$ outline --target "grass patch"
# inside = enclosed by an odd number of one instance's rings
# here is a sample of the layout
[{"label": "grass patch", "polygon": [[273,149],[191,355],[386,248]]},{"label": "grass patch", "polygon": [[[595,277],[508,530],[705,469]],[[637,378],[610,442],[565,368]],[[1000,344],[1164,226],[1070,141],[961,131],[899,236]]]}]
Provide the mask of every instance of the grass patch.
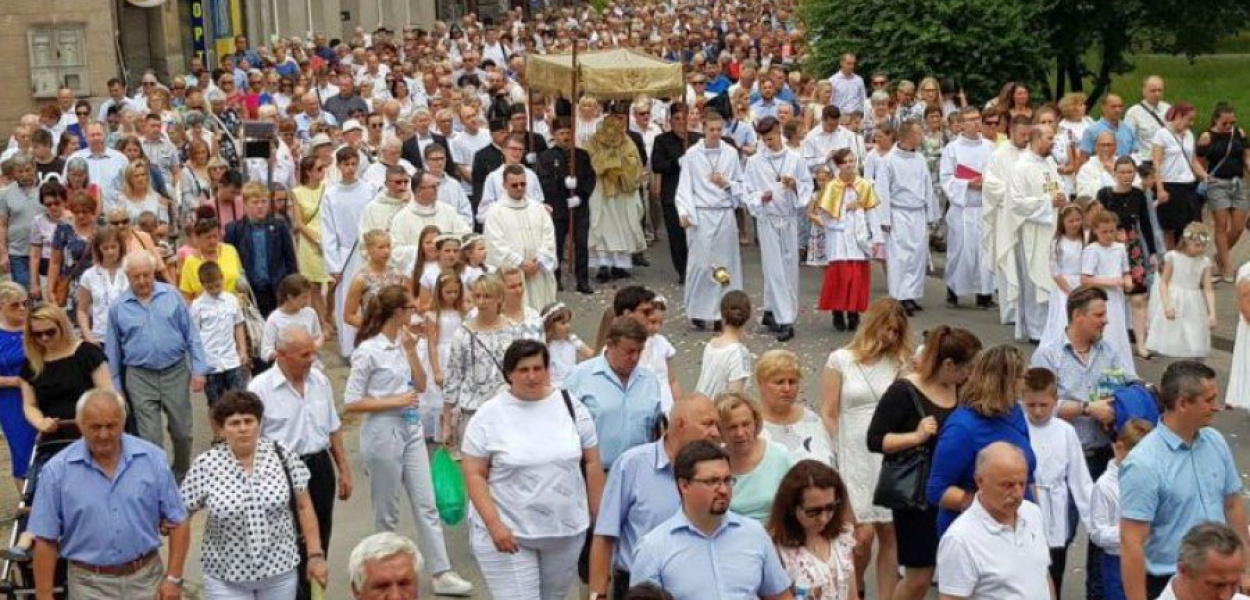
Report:
[{"label": "grass patch", "polygon": [[1141,100],[1141,81],[1150,74],[1162,75],[1166,83],[1165,97],[1169,102],[1188,101],[1197,107],[1198,115],[1194,129],[1199,131],[1206,128],[1212,110],[1218,101],[1228,102],[1243,115],[1250,116],[1250,36],[1244,35],[1230,40],[1226,43],[1240,48],[1245,53],[1198,56],[1191,60],[1183,56],[1145,54],[1132,57],[1135,70],[1113,78],[1112,90],[1122,95],[1128,107]]}]

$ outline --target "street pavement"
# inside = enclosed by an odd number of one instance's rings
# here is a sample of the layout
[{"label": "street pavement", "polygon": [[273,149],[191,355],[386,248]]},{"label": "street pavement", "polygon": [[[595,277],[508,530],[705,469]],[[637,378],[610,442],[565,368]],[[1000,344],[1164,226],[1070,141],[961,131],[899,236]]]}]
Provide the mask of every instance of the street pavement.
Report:
[{"label": "street pavement", "polygon": [[[702,345],[714,335],[692,329],[681,309],[682,292],[670,263],[666,244],[662,239],[647,252],[652,267],[634,269],[634,278],[596,287],[596,294],[585,296],[572,292],[571,280],[561,298],[574,312],[574,331],[586,340],[593,340],[602,312],[609,306],[615,288],[638,282],[651,288],[669,300],[668,319],[664,331],[677,350],[673,366],[684,390],[692,389],[698,376]],[[802,360],[805,392],[801,400],[814,409],[819,409],[819,374],[829,353],[850,341],[851,334],[834,331],[828,314],[813,309],[821,285],[822,269],[804,266],[802,270],[802,305],[795,339],[783,344],[776,341],[762,326],[752,326],[746,343],[757,355],[771,348],[784,347],[795,351]],[[368,498],[368,478],[359,461],[359,417],[346,414],[343,419],[356,487],[351,499],[336,506],[333,538],[329,553],[332,580],[325,598],[350,598],[347,558],[354,543],[373,532],[373,520]],[[966,307],[951,309],[944,305],[944,288],[941,277],[942,254],[933,256],[937,269],[928,279],[923,309],[911,321],[911,332],[918,345],[921,331],[943,324],[967,328],[979,336],[986,345],[1013,343],[1010,328],[998,324],[998,312]],[[1217,285],[1217,304],[1220,324],[1215,333],[1214,350],[1208,362],[1220,373],[1221,387],[1226,381],[1236,327],[1236,298],[1232,284]],[[447,546],[454,568],[477,587],[474,598],[490,598],[468,545],[466,524],[446,529]],[[1240,465],[1250,465],[1250,458],[1240,436],[1250,431],[1250,415],[1243,411],[1228,411],[1218,416],[1215,425],[1225,433]],[[1084,534],[1073,544],[1062,598],[1084,598]],[[758,246],[742,248],[747,291],[756,303],[763,297]],[[204,518],[197,515],[187,576],[195,591],[200,580],[199,547]],[[348,371],[345,362],[328,350],[322,354],[329,375],[340,393]],[[205,410],[196,413],[196,453],[205,449],[211,437]],[[1167,360],[1137,361],[1139,375],[1157,383]],[[879,267],[873,266],[873,298],[886,295],[885,279]],[[404,510],[399,533],[415,537],[410,510]],[[421,596],[434,597],[427,577],[423,577]],[[869,569],[868,597],[874,597],[874,583]],[[1033,348],[1021,343],[1020,348],[1030,355]],[[1245,258],[1241,251],[1236,264]],[[905,540],[907,532],[898,532]]]}]

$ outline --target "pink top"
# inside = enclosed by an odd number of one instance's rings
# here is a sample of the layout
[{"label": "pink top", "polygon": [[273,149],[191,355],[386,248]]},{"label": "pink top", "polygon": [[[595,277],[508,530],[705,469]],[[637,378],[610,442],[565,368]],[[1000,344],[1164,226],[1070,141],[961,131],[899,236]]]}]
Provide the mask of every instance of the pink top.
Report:
[{"label": "pink top", "polygon": [[807,590],[807,598],[814,600],[850,600],[849,588],[854,566],[852,554],[855,544],[851,526],[847,526],[839,536],[833,540],[829,561],[823,561],[805,547],[792,548],[777,546],[777,550],[785,571],[793,579],[795,588]]}]

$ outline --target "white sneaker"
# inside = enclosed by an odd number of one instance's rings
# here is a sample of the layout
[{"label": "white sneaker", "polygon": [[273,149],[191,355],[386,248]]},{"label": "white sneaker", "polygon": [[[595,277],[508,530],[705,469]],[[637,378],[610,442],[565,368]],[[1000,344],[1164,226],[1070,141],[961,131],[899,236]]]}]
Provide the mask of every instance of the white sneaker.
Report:
[{"label": "white sneaker", "polygon": [[472,584],[465,580],[455,572],[449,570],[433,578],[433,586],[435,595],[444,596],[451,596],[466,597],[471,595],[474,589]]}]

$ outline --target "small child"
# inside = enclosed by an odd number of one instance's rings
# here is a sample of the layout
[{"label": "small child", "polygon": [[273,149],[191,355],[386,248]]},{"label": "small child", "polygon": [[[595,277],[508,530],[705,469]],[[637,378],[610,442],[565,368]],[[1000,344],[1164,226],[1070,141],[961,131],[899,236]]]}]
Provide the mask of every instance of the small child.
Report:
[{"label": "small child", "polygon": [[426,346],[423,356],[429,374],[427,388],[420,401],[424,409],[422,413],[427,439],[439,440],[440,415],[443,403],[442,387],[445,381],[444,369],[448,363],[453,335],[461,326],[467,314],[467,303],[463,285],[458,274],[453,271],[441,272],[433,286],[431,310],[426,317]]},{"label": "small child", "polygon": [[278,336],[282,330],[294,325],[302,326],[312,335],[316,349],[320,349],[324,342],[320,321],[315,311],[310,307],[312,287],[311,282],[303,275],[295,273],[284,278],[279,284],[277,290],[278,306],[266,319],[261,348],[261,359],[267,362],[274,360],[276,353],[276,344]]},{"label": "small child", "polygon": [[1066,205],[1059,211],[1057,226],[1050,263],[1050,270],[1054,282],[1048,304],[1049,313],[1040,344],[1045,345],[1049,342],[1062,340],[1066,334],[1067,319],[1066,300],[1069,294],[1081,284],[1081,264],[1086,235],[1084,227],[1084,213],[1080,206],[1074,203]]},{"label": "small child", "polygon": [[1156,280],[1150,301],[1150,322],[1146,344],[1148,350],[1171,358],[1206,358],[1211,352],[1211,331],[1217,324],[1211,261],[1205,254],[1210,232],[1204,223],[1194,222],[1186,227],[1176,249],[1165,253],[1162,275]]},{"label": "small child", "polygon": [[550,356],[550,371],[552,384],[557,387],[563,387],[565,379],[581,360],[586,360],[594,355],[593,350],[571,331],[572,311],[560,301],[545,307],[540,311]]},{"label": "small child", "polygon": [[434,244],[437,256],[436,269],[427,269],[422,273],[418,283],[416,296],[418,306],[427,311],[433,303],[434,289],[436,282],[442,273],[450,272],[459,277],[460,253],[460,238],[452,234],[441,234],[436,236]]},{"label": "small child", "polygon": [[1075,532],[1069,526],[1069,496],[1075,504],[1082,521],[1088,530],[1090,497],[1093,484],[1075,428],[1067,422],[1055,417],[1057,400],[1057,381],[1054,373],[1046,368],[1034,367],[1025,372],[1021,403],[1028,419],[1029,439],[1037,460],[1035,475],[1039,505],[1043,514],[1043,523],[1050,551],[1050,573],[1055,589],[1061,589],[1066,566],[1067,551]]},{"label": "small child", "polygon": [[742,341],[744,334],[742,328],[750,320],[752,308],[749,296],[740,290],[731,290],[723,295],[720,304],[721,319],[723,323],[723,332],[705,345],[701,362],[701,369],[696,388],[697,392],[712,399],[723,392],[741,392],[745,390],[752,371],[753,360],[750,351]]},{"label": "small child", "polygon": [[408,286],[408,280],[401,271],[394,268],[391,263],[391,237],[389,233],[380,229],[374,229],[364,233],[363,241],[366,264],[361,267],[350,284],[344,300],[344,323],[359,328],[363,322],[364,309],[375,294],[386,286],[396,284]]},{"label": "small child", "polygon": [[651,368],[661,383],[661,410],[665,415],[669,414],[675,399],[681,397],[680,385],[671,366],[671,361],[677,351],[665,335],[661,333],[666,318],[667,300],[661,296],[656,296],[652,301],[652,310],[648,318],[647,329],[649,336],[640,356],[639,364]]},{"label": "small child", "polygon": [[477,279],[490,272],[489,267],[485,264],[486,248],[484,238],[476,234],[468,234],[462,239],[461,254],[461,279],[466,289],[470,288]]},{"label": "small child", "polygon": [[1103,340],[1107,342],[1113,351],[1119,354],[1121,363],[1132,378],[1136,377],[1133,351],[1128,335],[1128,322],[1126,314],[1126,291],[1133,287],[1127,252],[1124,245],[1117,241],[1118,219],[1115,214],[1104,209],[1099,211],[1090,219],[1096,242],[1085,246],[1082,252],[1081,284],[1102,287],[1107,294],[1107,323],[1104,330]]},{"label": "small child", "polygon": [[[806,265],[824,268],[828,266],[829,262],[827,258],[825,246],[825,225],[817,218],[813,218],[809,211],[807,224],[799,226],[810,229],[808,240],[806,258]],[[819,200],[825,187],[833,178],[833,173],[829,166],[823,164],[816,167],[813,174],[814,180],[814,192],[808,206],[819,207]]]},{"label": "small child", "polygon": [[191,303],[190,310],[192,321],[199,332],[209,369],[204,390],[210,407],[227,391],[246,389],[248,377],[244,365],[249,364],[248,349],[243,314],[237,295],[224,292],[224,277],[218,263],[206,262],[199,266],[197,275],[205,291]]},{"label": "small child", "polygon": [[1091,495],[1089,533],[1090,541],[1103,550],[1101,567],[1104,600],[1126,600],[1121,574],[1120,525],[1120,490],[1119,471],[1122,463],[1129,453],[1154,427],[1150,422],[1143,419],[1130,419],[1124,424],[1112,445],[1114,457],[1095,484]]}]

